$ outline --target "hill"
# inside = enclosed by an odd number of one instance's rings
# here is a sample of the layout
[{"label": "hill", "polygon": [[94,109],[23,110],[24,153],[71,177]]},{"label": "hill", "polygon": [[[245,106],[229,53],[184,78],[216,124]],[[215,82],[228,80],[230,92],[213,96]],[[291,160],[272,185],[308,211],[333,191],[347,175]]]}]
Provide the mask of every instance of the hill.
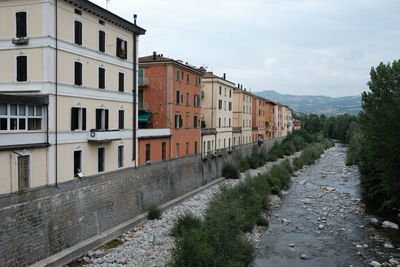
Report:
[{"label": "hill", "polygon": [[298,95],[282,94],[272,90],[265,90],[267,91],[255,92],[253,93],[262,97],[277,101],[290,107],[297,113],[309,113],[324,114],[328,116],[343,114],[345,113],[350,114],[356,114],[361,111],[361,96],[352,96],[340,97],[336,98],[325,96]]}]

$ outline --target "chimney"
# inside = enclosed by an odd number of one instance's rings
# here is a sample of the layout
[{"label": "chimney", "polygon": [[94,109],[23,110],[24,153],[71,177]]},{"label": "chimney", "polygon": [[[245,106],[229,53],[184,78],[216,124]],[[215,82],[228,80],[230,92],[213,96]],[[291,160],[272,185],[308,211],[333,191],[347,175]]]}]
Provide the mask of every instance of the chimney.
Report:
[{"label": "chimney", "polygon": [[223,73],[223,79],[226,80],[226,73]]},{"label": "chimney", "polygon": [[157,53],[155,50],[153,53],[153,60],[156,60],[157,58]]}]

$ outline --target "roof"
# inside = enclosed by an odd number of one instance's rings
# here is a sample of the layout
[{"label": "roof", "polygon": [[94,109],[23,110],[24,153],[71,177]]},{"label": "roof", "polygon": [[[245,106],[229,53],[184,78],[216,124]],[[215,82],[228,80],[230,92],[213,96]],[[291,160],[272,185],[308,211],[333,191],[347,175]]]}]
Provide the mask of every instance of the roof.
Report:
[{"label": "roof", "polygon": [[153,52],[153,55],[146,56],[142,57],[139,57],[139,62],[140,64],[144,64],[149,63],[147,64],[167,63],[174,64],[179,66],[183,68],[190,69],[190,70],[199,74],[203,75],[203,72],[195,67],[196,66],[192,66],[187,63],[185,64],[183,61],[179,60],[171,59],[173,58],[164,57],[163,54],[158,54],[155,52]]},{"label": "roof", "polygon": [[216,75],[212,72],[205,72],[205,73],[202,78],[204,79],[211,78],[215,78],[220,79],[229,83],[234,84],[232,85],[236,86],[236,84],[230,81],[223,77],[220,77]]},{"label": "roof", "polygon": [[136,23],[131,23],[130,21],[126,20],[111,12],[87,0],[63,0],[66,2],[93,15],[97,16],[101,19],[112,23],[131,32],[141,35],[145,34],[146,30],[136,25]]}]

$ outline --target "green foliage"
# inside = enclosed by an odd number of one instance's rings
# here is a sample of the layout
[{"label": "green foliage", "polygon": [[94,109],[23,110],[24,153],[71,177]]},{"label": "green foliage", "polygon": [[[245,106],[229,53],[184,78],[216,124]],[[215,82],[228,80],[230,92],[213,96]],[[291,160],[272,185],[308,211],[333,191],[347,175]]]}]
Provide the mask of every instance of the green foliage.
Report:
[{"label": "green foliage", "polygon": [[240,172],[244,172],[250,169],[249,162],[248,163],[248,158],[244,158],[240,160],[239,163],[239,168]]},{"label": "green foliage", "polygon": [[240,174],[238,169],[234,164],[230,163],[225,163],[222,169],[222,176],[229,179],[229,178],[234,179],[238,179],[240,178]]},{"label": "green foliage", "polygon": [[159,208],[155,206],[151,206],[149,209],[147,218],[150,220],[160,219],[161,217],[161,213],[162,213],[160,209]]},{"label": "green foliage", "polygon": [[400,60],[385,64],[381,63],[378,67],[372,68],[370,73],[371,79],[368,84],[370,91],[362,94],[362,111],[359,118],[359,129],[356,124],[350,139],[348,163],[350,164],[357,163],[361,174],[361,180],[365,199],[368,207],[386,214],[395,214],[399,211],[400,203],[400,170],[399,166],[400,158],[400,122],[399,118],[400,110]]},{"label": "green foliage", "polygon": [[190,213],[189,213],[182,215],[178,216],[171,233],[171,235],[175,237],[179,237],[183,236],[184,233],[193,229],[199,229],[202,227],[202,223],[201,219]]}]

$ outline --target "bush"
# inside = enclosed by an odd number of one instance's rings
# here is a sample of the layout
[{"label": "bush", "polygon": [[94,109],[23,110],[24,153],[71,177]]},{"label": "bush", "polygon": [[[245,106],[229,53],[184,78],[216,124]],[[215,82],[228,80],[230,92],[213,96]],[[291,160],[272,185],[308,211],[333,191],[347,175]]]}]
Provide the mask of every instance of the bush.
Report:
[{"label": "bush", "polygon": [[293,164],[294,170],[297,170],[301,169],[304,165],[303,161],[302,161],[301,157],[296,157],[298,158],[293,159]]},{"label": "bush", "polygon": [[161,213],[162,213],[160,209],[155,206],[151,206],[148,212],[148,214],[147,218],[150,220],[160,219],[161,217]]},{"label": "bush", "polygon": [[240,178],[240,174],[238,168],[234,165],[230,163],[225,163],[222,169],[222,176],[229,179],[229,178],[234,179],[238,179]]},{"label": "bush", "polygon": [[202,223],[201,219],[190,213],[182,215],[179,215],[172,229],[171,235],[175,237],[180,237],[182,236],[184,232],[186,232],[190,231],[194,229],[200,229],[202,225]]},{"label": "bush", "polygon": [[244,172],[250,169],[249,162],[248,163],[248,158],[243,158],[245,159],[241,159],[239,162],[239,168],[240,172]]}]

